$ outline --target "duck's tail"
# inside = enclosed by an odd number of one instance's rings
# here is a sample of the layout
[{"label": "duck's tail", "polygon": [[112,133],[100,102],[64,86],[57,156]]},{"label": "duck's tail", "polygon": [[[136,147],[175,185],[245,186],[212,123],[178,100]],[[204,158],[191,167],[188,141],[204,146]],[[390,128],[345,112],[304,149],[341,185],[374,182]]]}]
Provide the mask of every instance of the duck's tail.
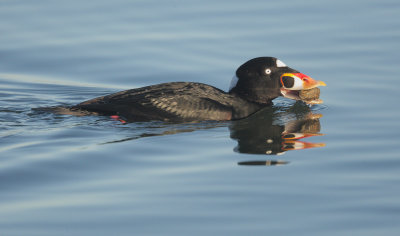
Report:
[{"label": "duck's tail", "polygon": [[45,107],[33,108],[32,110],[39,112],[50,112],[55,114],[64,115],[82,116],[93,115],[98,115],[98,113],[94,112],[92,112],[80,109],[76,107],[58,106],[54,106],[52,107]]}]

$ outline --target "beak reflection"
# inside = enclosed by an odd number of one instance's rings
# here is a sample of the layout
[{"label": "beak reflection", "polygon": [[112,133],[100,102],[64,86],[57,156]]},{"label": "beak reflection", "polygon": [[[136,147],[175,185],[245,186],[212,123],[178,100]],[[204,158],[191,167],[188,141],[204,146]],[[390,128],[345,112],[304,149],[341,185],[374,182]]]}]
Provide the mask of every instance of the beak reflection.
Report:
[{"label": "beak reflection", "polygon": [[[282,112],[275,112],[269,108],[246,119],[237,121],[230,126],[231,138],[237,141],[237,145],[233,150],[240,153],[254,154],[271,155],[279,156],[279,159],[255,160],[242,161],[237,164],[242,165],[269,165],[281,165],[288,164],[289,161],[284,160],[282,155],[289,151],[296,151],[304,149],[317,148],[324,147],[326,143],[306,141],[311,137],[318,137],[324,135],[320,133],[321,127],[319,119],[322,118],[322,114],[314,114],[307,107],[296,111],[288,111],[283,114]],[[296,117],[291,120],[287,121],[287,117]]]}]

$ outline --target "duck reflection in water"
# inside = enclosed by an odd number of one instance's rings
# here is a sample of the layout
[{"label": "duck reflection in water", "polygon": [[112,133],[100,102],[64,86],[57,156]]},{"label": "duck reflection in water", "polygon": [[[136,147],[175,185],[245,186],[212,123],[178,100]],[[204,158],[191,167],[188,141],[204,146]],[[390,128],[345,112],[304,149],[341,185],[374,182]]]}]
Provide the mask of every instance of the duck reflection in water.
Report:
[{"label": "duck reflection in water", "polygon": [[[301,102],[297,102],[293,105],[288,107],[276,106],[267,107],[244,119],[229,122],[181,123],[176,124],[170,123],[152,123],[144,125],[141,130],[137,123],[135,126],[136,135],[123,139],[116,140],[104,143],[102,144],[108,144],[128,141],[144,137],[169,135],[226,126],[228,124],[231,138],[237,141],[237,145],[234,149],[236,152],[248,154],[281,155],[287,151],[304,149],[309,148],[324,147],[325,143],[315,143],[303,141],[304,138],[324,135],[319,133],[321,128],[319,119],[323,116],[320,114],[314,114],[308,106]],[[250,160],[237,163],[240,165],[277,165],[288,164],[288,161],[270,159],[268,160]]]},{"label": "duck reflection in water", "polygon": [[[266,108],[245,119],[232,122],[230,126],[230,137],[238,142],[237,146],[233,150],[240,153],[254,154],[283,155],[286,151],[320,147],[324,147],[325,143],[315,143],[303,141],[304,138],[324,135],[320,133],[321,126],[319,120],[323,115],[312,113],[309,107],[297,103],[293,106],[286,109]],[[276,165],[287,164],[287,161],[273,160],[264,160],[262,161],[257,160],[253,161],[245,161],[237,163],[240,165]]]}]

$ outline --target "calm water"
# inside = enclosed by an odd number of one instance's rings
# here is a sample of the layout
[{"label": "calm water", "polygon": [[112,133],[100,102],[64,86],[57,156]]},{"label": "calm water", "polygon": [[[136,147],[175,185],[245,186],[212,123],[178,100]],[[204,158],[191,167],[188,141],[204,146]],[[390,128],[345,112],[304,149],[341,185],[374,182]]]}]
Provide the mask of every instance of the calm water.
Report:
[{"label": "calm water", "polygon": [[[35,1],[3,0],[0,6],[0,235],[7,235],[313,235],[398,235],[400,231],[400,199],[399,110],[400,2],[392,0],[358,1],[184,1],[98,1],[91,3],[79,1]],[[327,83],[320,96],[326,103],[310,108],[279,98],[274,105],[245,120],[234,122],[210,122],[183,124],[168,124],[160,122],[124,124],[106,117],[73,117],[44,113],[31,108],[71,104],[124,89],[170,81],[191,81],[207,83],[226,90],[236,68],[245,61],[257,56],[276,56],[290,66]],[[282,139],[286,133],[308,133],[312,136],[296,140]]]}]

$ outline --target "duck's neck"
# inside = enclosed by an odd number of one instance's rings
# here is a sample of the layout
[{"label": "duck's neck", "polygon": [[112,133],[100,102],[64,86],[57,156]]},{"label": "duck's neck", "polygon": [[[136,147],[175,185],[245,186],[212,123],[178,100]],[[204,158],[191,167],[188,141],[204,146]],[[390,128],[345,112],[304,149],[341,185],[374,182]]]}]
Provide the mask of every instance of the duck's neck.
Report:
[{"label": "duck's neck", "polygon": [[232,102],[232,119],[241,119],[247,117],[256,112],[267,106],[273,105],[272,104],[270,100],[269,103],[260,103],[249,101],[238,96],[233,94],[230,94],[234,96],[234,98]]}]

